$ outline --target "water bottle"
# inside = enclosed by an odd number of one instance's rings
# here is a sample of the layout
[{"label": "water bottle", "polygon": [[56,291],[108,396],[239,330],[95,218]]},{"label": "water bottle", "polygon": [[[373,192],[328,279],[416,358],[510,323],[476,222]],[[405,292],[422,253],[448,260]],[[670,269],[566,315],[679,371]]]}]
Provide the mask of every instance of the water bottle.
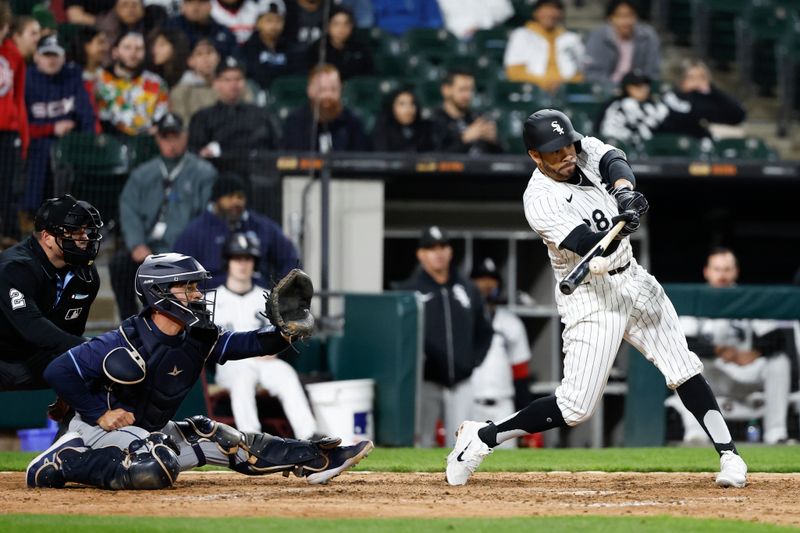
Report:
[{"label": "water bottle", "polygon": [[756,443],[761,441],[761,429],[758,420],[754,419],[748,422],[746,433],[747,437],[747,442],[752,443]]}]

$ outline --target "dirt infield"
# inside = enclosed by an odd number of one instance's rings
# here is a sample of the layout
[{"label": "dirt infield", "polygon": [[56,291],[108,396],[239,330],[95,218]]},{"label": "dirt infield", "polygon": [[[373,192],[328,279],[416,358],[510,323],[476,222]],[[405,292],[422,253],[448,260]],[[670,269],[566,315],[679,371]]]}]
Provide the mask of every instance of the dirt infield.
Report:
[{"label": "dirt infield", "polygon": [[267,516],[321,518],[356,518],[405,517],[424,518],[565,515],[666,515],[732,519],[800,526],[800,474],[752,474],[747,489],[717,489],[711,473],[477,473],[466,487],[448,487],[441,474],[350,473],[335,479],[328,486],[312,486],[294,477],[286,479],[278,475],[250,478],[227,472],[192,472],[182,474],[175,488],[159,491],[113,492],[75,486],[62,490],[25,489],[23,473],[0,473],[0,513],[37,513],[158,516]]}]

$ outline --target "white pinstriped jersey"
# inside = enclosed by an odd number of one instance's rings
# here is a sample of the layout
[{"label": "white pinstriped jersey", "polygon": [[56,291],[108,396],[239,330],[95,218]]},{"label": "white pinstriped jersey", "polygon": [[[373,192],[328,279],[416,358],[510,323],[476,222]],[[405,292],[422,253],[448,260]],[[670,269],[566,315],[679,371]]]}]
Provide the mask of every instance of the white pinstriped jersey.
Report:
[{"label": "white pinstriped jersey", "polygon": [[[615,148],[594,137],[585,137],[580,141],[582,150],[577,156],[577,166],[589,180],[579,185],[553,180],[537,169],[533,173],[523,197],[525,215],[530,226],[542,239],[547,248],[556,279],[562,278],[583,258],[577,254],[559,247],[567,236],[578,226],[585,223],[595,232],[611,229],[611,218],[619,214],[616,200],[608,193],[599,173],[599,163],[604,154]],[[631,261],[633,257],[629,241],[626,237],[609,257],[610,269],[619,268]]]},{"label": "white pinstriped jersey", "polygon": [[256,21],[259,15],[269,9],[269,2],[266,0],[245,0],[241,7],[235,12],[231,11],[220,5],[219,0],[213,0],[211,16],[218,23],[229,28],[236,38],[237,42],[241,45],[247,41],[253,33]]}]

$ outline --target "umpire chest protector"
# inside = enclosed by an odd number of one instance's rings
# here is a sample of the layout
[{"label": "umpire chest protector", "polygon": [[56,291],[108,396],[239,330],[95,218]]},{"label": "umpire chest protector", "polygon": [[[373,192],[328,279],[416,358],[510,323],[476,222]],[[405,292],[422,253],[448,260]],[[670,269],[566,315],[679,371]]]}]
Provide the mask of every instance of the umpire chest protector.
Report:
[{"label": "umpire chest protector", "polygon": [[157,334],[152,330],[153,326],[139,315],[122,321],[120,331],[129,345],[144,361],[144,379],[134,384],[123,384],[116,380],[112,385],[112,391],[121,403],[133,408],[137,426],[150,431],[159,430],[174,417],[183,400],[197,381],[203,369],[206,359],[213,348],[216,340],[199,340],[187,333],[165,340],[165,336]]}]

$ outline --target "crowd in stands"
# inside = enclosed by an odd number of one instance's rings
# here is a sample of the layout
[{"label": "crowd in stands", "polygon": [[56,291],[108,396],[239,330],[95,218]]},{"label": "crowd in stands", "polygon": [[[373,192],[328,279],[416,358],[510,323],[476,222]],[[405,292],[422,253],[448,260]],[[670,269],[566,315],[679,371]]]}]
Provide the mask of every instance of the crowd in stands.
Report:
[{"label": "crowd in stands", "polygon": [[2,56],[14,74],[1,79],[14,81],[0,101],[1,204],[18,206],[14,214],[4,211],[2,235],[18,235],[30,229],[32,210],[53,191],[51,152],[60,139],[73,134],[104,133],[126,143],[157,134],[157,124],[169,111],[180,118],[188,135],[188,150],[221,170],[231,171],[248,180],[248,159],[257,150],[448,152],[468,154],[520,153],[519,118],[537,108],[551,106],[565,109],[581,131],[619,142],[630,153],[644,152],[651,137],[666,133],[701,139],[714,138],[712,123],[739,125],[746,116],[741,104],[714,86],[708,68],[699,60],[686,60],[681,77],[672,81],[662,70],[660,35],[640,17],[634,0],[608,0],[604,20],[588,33],[570,32],[564,0],[513,1],[509,0],[335,0],[330,6],[321,0],[45,0],[33,10],[26,2],[1,1]]}]

